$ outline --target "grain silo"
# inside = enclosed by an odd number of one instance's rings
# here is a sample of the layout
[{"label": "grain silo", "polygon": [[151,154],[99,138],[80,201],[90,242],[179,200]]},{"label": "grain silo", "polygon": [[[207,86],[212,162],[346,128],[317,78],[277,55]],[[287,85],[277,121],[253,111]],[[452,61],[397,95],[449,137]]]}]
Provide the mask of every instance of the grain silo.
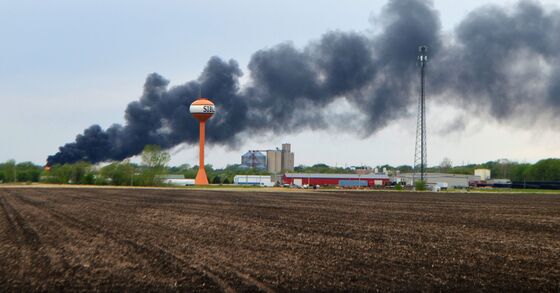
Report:
[{"label": "grain silo", "polygon": [[267,169],[267,159],[265,155],[261,152],[259,151],[249,151],[243,155],[241,159],[242,161],[242,165],[248,168],[258,169],[263,170]]}]

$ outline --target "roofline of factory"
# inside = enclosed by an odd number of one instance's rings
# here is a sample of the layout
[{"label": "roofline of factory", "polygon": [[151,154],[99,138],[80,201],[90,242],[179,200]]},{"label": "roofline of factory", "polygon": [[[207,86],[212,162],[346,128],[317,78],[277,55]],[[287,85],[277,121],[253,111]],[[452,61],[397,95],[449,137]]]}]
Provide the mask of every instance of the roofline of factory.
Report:
[{"label": "roofline of factory", "polygon": [[[456,178],[468,178],[481,177],[477,175],[466,174],[462,174],[442,173],[425,173],[425,175],[424,176],[429,178],[432,177],[438,177],[443,178],[441,177]],[[412,173],[400,173],[399,175],[393,176],[396,177],[412,177],[415,175]]]},{"label": "roofline of factory", "polygon": [[285,173],[286,178],[323,178],[328,179],[326,178],[337,179],[390,179],[386,174],[377,174],[373,173],[360,175],[361,174],[342,174],[320,173]]}]

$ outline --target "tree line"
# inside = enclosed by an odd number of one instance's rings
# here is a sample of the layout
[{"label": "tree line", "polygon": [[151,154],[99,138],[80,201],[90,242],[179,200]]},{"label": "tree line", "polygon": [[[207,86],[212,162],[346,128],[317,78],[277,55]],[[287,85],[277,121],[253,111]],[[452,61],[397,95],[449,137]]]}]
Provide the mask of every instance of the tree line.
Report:
[{"label": "tree line", "polygon": [[453,167],[451,162],[449,159],[445,159],[439,166],[428,168],[428,172],[441,172],[457,174],[474,174],[474,169],[489,169],[491,172],[491,177],[495,179],[509,179],[514,182],[531,181],[560,181],[560,159],[549,158],[541,160],[534,164],[526,163],[521,163],[504,159],[494,161],[490,161],[482,164],[470,164]]},{"label": "tree line", "polygon": [[[137,164],[126,160],[118,162],[112,162],[102,166],[83,162],[51,166],[47,169],[29,162],[16,163],[13,159],[0,164],[0,182],[6,183],[23,182],[39,182],[63,184],[84,184],[130,186],[154,186],[164,184],[162,175],[169,174],[183,175],[187,178],[195,178],[199,167],[186,164],[178,166],[168,166],[170,159],[169,153],[154,145],[148,145],[141,154],[141,163]],[[445,159],[438,165],[427,168],[427,172],[437,172],[459,174],[474,174],[475,169],[483,168],[491,170],[492,178],[498,178],[509,179],[513,181],[560,181],[560,159],[547,159],[541,160],[534,164],[526,163],[520,163],[504,159],[478,164],[468,164],[454,167],[449,159]],[[229,165],[224,168],[215,168],[211,165],[204,166],[211,184],[232,184],[234,175],[272,175],[263,170],[245,168],[239,165]],[[357,167],[334,167],[322,163],[309,166],[296,166],[294,172],[309,173],[354,173]],[[413,172],[412,166],[405,165],[399,166],[384,165],[377,166],[378,170],[386,169],[392,174]]]},{"label": "tree line", "polygon": [[[93,165],[87,162],[82,162],[44,167],[28,162],[17,163],[13,160],[0,164],[0,182],[4,183],[27,182],[39,182],[61,184],[81,184],[127,186],[156,186],[163,185],[163,176],[168,174],[183,175],[187,178],[195,178],[199,168],[197,165],[193,166],[186,164],[178,166],[168,166],[170,159],[170,154],[155,145],[147,145],[141,155],[141,163],[139,164],[126,160],[118,162],[112,162],[105,165]],[[210,183],[217,184],[232,184],[234,175],[268,175],[266,171],[243,168],[239,165],[231,165],[221,169],[216,169],[208,163],[205,167]]]},{"label": "tree line", "polygon": [[[473,175],[476,169],[490,169],[492,179],[509,179],[516,182],[529,181],[560,181],[560,159],[551,158],[541,160],[534,164],[517,162],[505,159],[501,159],[494,161],[490,161],[480,164],[470,164],[454,166],[449,158],[444,158],[440,164],[426,168],[426,173],[443,173],[458,174]],[[387,165],[377,166],[379,170],[386,168],[393,176],[397,173],[410,173],[414,171],[412,166],[408,165],[395,166]]]}]

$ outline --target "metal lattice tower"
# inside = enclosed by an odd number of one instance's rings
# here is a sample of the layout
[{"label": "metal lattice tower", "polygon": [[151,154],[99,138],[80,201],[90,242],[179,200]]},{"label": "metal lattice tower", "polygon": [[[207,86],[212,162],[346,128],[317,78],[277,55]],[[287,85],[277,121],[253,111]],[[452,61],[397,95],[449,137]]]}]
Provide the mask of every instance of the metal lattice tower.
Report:
[{"label": "metal lattice tower", "polygon": [[418,56],[418,64],[420,68],[420,98],[418,104],[416,135],[413,178],[414,183],[418,178],[424,182],[427,165],[426,131],[425,94],[425,69],[427,64],[428,58],[427,52],[429,47],[425,46],[420,46]]}]

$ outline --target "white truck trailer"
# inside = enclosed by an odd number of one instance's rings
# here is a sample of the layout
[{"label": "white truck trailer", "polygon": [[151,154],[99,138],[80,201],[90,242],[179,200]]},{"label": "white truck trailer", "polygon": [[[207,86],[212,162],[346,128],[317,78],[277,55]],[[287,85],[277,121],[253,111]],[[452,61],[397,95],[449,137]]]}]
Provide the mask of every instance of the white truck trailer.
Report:
[{"label": "white truck trailer", "polygon": [[176,186],[191,186],[195,185],[195,180],[193,179],[164,179],[163,182],[164,184]]},{"label": "white truck trailer", "polygon": [[253,175],[235,175],[233,180],[235,185],[244,185],[255,186],[270,187],[274,186],[271,176]]}]

